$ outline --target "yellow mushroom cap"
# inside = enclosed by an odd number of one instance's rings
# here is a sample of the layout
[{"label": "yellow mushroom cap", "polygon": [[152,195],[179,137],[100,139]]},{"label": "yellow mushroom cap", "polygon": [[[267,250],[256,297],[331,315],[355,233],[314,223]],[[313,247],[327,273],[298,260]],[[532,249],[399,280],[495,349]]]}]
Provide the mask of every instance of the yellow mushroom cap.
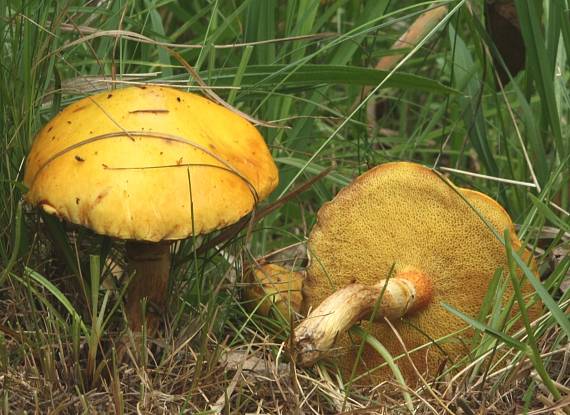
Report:
[{"label": "yellow mushroom cap", "polygon": [[[510,231],[513,248],[518,249],[521,245],[509,216],[497,202],[479,192],[457,188],[428,168],[412,163],[398,162],[381,165],[363,174],[319,210],[316,223],[309,237],[308,247],[310,258],[305,293],[305,305],[315,307],[337,289],[353,282],[369,285],[373,285],[390,276],[392,266],[397,274],[411,268],[418,270],[431,280],[434,295],[426,307],[393,323],[400,335],[408,351],[466,327],[466,323],[443,308],[441,302],[446,303],[474,318],[478,313],[492,277],[498,268],[506,268],[507,261],[505,247],[493,234],[473,208],[477,210],[501,236],[506,228]],[[465,332],[437,345],[432,344],[410,356],[419,371],[435,375],[442,361],[447,358],[452,362],[468,350],[465,341],[469,334]],[[366,329],[382,343],[394,357],[401,355],[404,351],[397,337],[387,324],[375,322],[371,324],[364,322]],[[361,340],[344,334],[335,345],[339,348],[334,352],[345,356],[336,360],[348,375],[351,371]],[[357,374],[384,363],[377,353],[366,345]],[[405,356],[397,362],[407,380],[415,379],[417,374]],[[391,376],[388,368],[374,371],[367,381],[377,381]],[[530,284],[525,284],[523,292],[530,293]],[[507,295],[513,294],[509,285]]]},{"label": "yellow mushroom cap", "polygon": [[200,96],[169,88],[149,85],[144,87],[131,87],[102,93],[82,99],[68,106],[47,124],[36,137],[27,160],[24,182],[28,186],[27,201],[70,222],[87,227],[98,233],[120,238],[149,241],[174,240],[209,232],[233,223],[251,211],[257,202],[268,196],[278,183],[278,172],[266,144],[257,129],[237,114]]}]

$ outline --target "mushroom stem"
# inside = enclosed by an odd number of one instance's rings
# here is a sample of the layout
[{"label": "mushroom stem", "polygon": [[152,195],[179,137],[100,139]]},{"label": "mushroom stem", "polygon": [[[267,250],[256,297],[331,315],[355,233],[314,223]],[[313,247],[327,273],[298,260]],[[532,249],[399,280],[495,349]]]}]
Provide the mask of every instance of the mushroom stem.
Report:
[{"label": "mushroom stem", "polygon": [[423,273],[413,270],[397,273],[395,277],[383,280],[372,286],[360,284],[351,284],[337,291],[328,297],[316,308],[296,327],[293,338],[297,364],[301,366],[309,366],[315,363],[323,353],[331,349],[340,333],[345,331],[362,319],[374,317],[375,320],[381,320],[385,317],[389,319],[396,319],[425,307],[431,299],[432,295],[431,281]]},{"label": "mushroom stem", "polygon": [[142,331],[143,319],[143,311],[141,301],[146,298],[146,315],[147,333],[155,333],[166,305],[167,291],[171,260],[170,251],[170,242],[163,242],[155,243],[135,241],[128,241],[126,245],[129,275],[134,272],[135,276],[130,282],[127,292],[126,311],[129,327],[136,332]]}]

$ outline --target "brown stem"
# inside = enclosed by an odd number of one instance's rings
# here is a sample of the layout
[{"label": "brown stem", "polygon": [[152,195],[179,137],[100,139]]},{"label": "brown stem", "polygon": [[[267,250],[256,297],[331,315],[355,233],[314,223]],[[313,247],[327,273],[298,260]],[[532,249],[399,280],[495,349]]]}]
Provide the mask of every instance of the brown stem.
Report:
[{"label": "brown stem", "polygon": [[432,289],[430,280],[423,274],[417,271],[404,271],[387,280],[383,280],[372,286],[368,286],[360,284],[351,284],[337,291],[328,297],[301,322],[294,331],[294,347],[297,363],[301,366],[309,366],[313,364],[327,351],[333,346],[338,336],[362,319],[369,318],[375,310],[374,317],[380,320],[384,318],[395,319],[425,307],[429,302],[432,296]]},{"label": "brown stem", "polygon": [[150,334],[155,332],[164,313],[166,304],[168,280],[169,276],[171,259],[170,254],[170,242],[162,242],[156,243],[133,241],[126,242],[129,275],[135,273],[129,285],[127,292],[126,310],[129,326],[133,331],[138,332],[142,331],[143,317],[142,300],[146,297],[146,316],[147,332]]}]

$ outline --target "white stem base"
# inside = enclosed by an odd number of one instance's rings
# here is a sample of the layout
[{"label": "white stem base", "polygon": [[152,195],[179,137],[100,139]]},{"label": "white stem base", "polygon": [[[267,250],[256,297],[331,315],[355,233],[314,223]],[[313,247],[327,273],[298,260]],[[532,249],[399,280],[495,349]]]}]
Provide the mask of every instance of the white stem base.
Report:
[{"label": "white stem base", "polygon": [[351,284],[333,293],[311,312],[308,317],[298,325],[294,332],[293,340],[297,363],[301,366],[309,366],[315,363],[323,353],[331,349],[340,333],[344,332],[359,321],[365,318],[384,319],[382,318],[396,319],[425,306],[430,301],[432,293],[430,280],[422,274],[415,271],[400,272],[396,277],[381,281],[373,286],[368,286],[360,284]]}]

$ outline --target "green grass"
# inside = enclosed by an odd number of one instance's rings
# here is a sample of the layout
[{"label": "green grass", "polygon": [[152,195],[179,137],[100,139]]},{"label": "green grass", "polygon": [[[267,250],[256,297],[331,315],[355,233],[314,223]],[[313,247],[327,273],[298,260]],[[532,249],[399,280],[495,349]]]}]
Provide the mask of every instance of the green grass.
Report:
[{"label": "green grass", "polygon": [[[554,405],[568,395],[569,379],[562,371],[570,332],[567,310],[570,294],[559,290],[569,273],[570,205],[570,104],[568,59],[570,55],[570,2],[515,0],[527,56],[525,69],[502,88],[496,88],[493,40],[486,31],[481,2],[262,0],[229,1],[116,0],[93,2],[8,0],[0,7],[0,289],[0,412],[26,411],[99,412],[132,413],[138,408],[151,413],[175,411],[198,413],[295,412],[330,413],[367,407],[405,414],[411,404],[420,412],[475,412],[493,402],[494,413],[529,411]],[[498,200],[511,215],[524,242],[533,249],[544,281],[540,281],[508,245],[511,267],[519,269],[532,284],[546,309],[539,322],[528,321],[520,294],[513,301],[522,312],[519,334],[506,334],[506,315],[489,294],[479,319],[467,318],[477,331],[470,358],[458,363],[459,375],[446,384],[432,383],[417,390],[403,390],[388,384],[371,391],[340,380],[334,368],[292,371],[282,345],[291,328],[283,319],[261,317],[251,313],[240,296],[245,268],[252,259],[306,239],[319,207],[355,177],[375,164],[403,159],[446,169],[455,184],[479,190]],[[70,227],[23,204],[23,164],[36,132],[63,107],[88,94],[128,82],[158,82],[201,91],[203,83],[242,112],[264,122],[259,128],[270,147],[280,170],[280,185],[266,203],[271,204],[297,186],[332,167],[333,171],[258,221],[248,242],[244,232],[223,243],[196,252],[195,245],[208,243],[214,236],[183,241],[174,256],[169,313],[159,338],[146,338],[147,349],[130,340],[131,364],[122,366],[116,354],[125,325],[122,303],[125,281],[113,278],[111,264],[123,265],[124,246],[119,242]],[[378,59],[391,53],[390,46],[425,8],[441,4],[449,5],[448,16],[415,47],[407,48],[405,60],[392,71],[372,70]],[[386,104],[375,129],[367,128],[365,87],[370,87]],[[246,370],[245,355],[273,362],[267,369]],[[482,358],[509,349],[509,359],[520,367]],[[223,371],[226,360],[238,361],[234,370]]]}]

